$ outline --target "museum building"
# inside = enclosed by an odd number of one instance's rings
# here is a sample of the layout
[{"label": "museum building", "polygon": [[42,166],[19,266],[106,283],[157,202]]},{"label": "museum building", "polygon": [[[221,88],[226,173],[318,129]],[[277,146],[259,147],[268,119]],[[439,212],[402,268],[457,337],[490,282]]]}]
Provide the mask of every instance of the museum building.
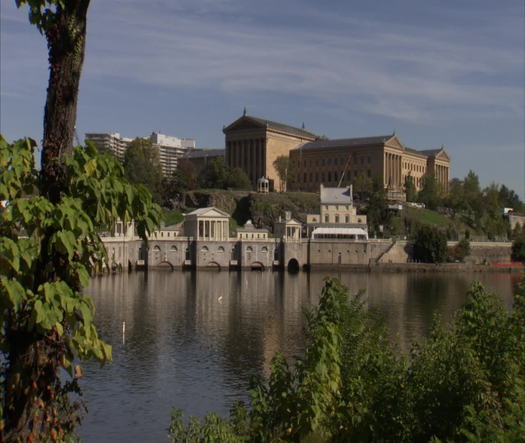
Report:
[{"label": "museum building", "polygon": [[387,191],[387,197],[392,200],[405,200],[404,188],[407,177],[410,177],[418,191],[422,188],[424,176],[428,173],[433,173],[442,192],[447,192],[450,172],[450,158],[443,148],[430,150],[416,150],[405,146],[395,134],[358,138],[331,139],[319,136],[303,129],[245,114],[223,129],[225,136],[225,161],[232,168],[238,167],[245,170],[255,189],[258,178],[264,177],[270,180],[270,188],[274,190],[280,189],[278,175],[272,163],[280,156],[288,156],[293,173],[294,180],[287,184],[288,190],[299,191],[318,192],[321,185],[332,187],[344,187],[364,181],[381,183]]},{"label": "museum building", "polygon": [[270,181],[270,189],[278,189],[279,178],[273,164],[278,156],[289,156],[290,151],[305,143],[315,141],[320,137],[303,129],[268,120],[251,116],[245,113],[241,117],[223,129],[225,136],[225,163],[232,168],[240,168],[246,172],[255,189],[258,178],[265,177]]},{"label": "museum building", "polygon": [[404,187],[407,176],[411,178],[418,192],[422,187],[424,176],[429,172],[434,174],[438,185],[443,192],[447,192],[449,179],[450,159],[443,148],[434,150],[417,150],[405,147],[396,134],[371,137],[343,139],[321,139],[301,145],[296,149],[290,151],[290,162],[295,172],[295,181],[289,187],[294,190],[316,192],[321,184],[328,186],[347,186],[367,179],[370,183],[375,180],[384,185],[389,199],[404,200]]}]

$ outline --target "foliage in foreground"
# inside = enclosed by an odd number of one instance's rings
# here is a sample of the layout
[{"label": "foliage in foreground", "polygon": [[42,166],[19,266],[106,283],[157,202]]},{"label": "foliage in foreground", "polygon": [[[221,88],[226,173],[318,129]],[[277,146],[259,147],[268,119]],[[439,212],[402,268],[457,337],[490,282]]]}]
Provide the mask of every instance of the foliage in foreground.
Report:
[{"label": "foliage in foreground", "polygon": [[99,155],[93,146],[75,148],[70,156],[64,158],[59,199],[53,203],[41,190],[45,185],[34,165],[34,142],[28,139],[9,144],[0,136],[0,199],[9,203],[0,209],[0,382],[0,441],[41,441],[67,439],[80,419],[81,404],[70,401],[69,392],[79,392],[75,380],[82,374],[77,359],[95,358],[102,363],[111,359],[111,348],[99,338],[93,321],[94,309],[91,299],[80,292],[88,283],[89,276],[104,265],[109,265],[105,249],[97,233],[97,228],[111,226],[119,216],[124,221],[135,220],[138,233],[145,238],[145,232],[153,230],[160,217],[160,208],[153,204],[149,192],[142,186],[131,186],[124,178],[124,170],[117,160],[106,155]]},{"label": "foliage in foreground", "polygon": [[515,299],[514,311],[510,312],[502,306],[496,296],[488,293],[477,283],[471,287],[468,304],[457,313],[452,325],[445,330],[437,321],[428,340],[419,346],[414,346],[409,355],[401,355],[394,349],[382,324],[373,313],[366,312],[358,297],[348,300],[347,291],[337,280],[327,279],[318,308],[308,315],[309,344],[304,358],[298,360],[292,368],[281,354],[274,358],[269,379],[256,381],[250,392],[251,399],[249,405],[239,404],[232,409],[229,421],[211,413],[202,420],[192,417],[188,423],[180,410],[174,410],[168,436],[174,441],[270,442],[289,441],[319,442],[374,441],[419,442],[439,439],[443,441],[522,441],[525,434],[525,284],[521,284]]}]

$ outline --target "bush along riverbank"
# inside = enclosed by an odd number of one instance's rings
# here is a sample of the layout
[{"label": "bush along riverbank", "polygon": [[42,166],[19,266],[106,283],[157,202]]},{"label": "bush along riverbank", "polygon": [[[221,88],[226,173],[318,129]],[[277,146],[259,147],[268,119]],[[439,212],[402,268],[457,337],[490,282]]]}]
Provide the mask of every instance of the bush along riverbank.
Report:
[{"label": "bush along riverbank", "polygon": [[469,292],[467,304],[456,315],[451,325],[445,329],[437,319],[426,342],[414,346],[408,355],[401,354],[390,340],[389,335],[377,313],[366,311],[359,296],[350,297],[347,290],[336,279],[326,279],[318,307],[308,314],[308,344],[304,357],[293,362],[278,354],[273,358],[270,377],[253,382],[249,404],[235,404],[228,420],[211,413],[203,419],[185,420],[182,410],[174,410],[168,432],[173,441],[271,442],[284,441],[327,442],[360,441],[397,441],[402,442],[441,441],[522,441],[525,433],[525,285],[521,282],[512,311],[505,309],[494,294],[487,293],[481,285],[475,283]]}]

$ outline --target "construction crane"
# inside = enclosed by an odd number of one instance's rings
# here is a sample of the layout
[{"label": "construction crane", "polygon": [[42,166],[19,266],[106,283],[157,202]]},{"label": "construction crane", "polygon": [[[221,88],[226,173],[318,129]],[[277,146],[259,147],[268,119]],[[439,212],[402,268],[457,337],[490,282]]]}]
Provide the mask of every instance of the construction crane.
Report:
[{"label": "construction crane", "polygon": [[337,187],[341,187],[342,182],[349,166],[350,166],[352,154],[350,153],[346,162]]}]

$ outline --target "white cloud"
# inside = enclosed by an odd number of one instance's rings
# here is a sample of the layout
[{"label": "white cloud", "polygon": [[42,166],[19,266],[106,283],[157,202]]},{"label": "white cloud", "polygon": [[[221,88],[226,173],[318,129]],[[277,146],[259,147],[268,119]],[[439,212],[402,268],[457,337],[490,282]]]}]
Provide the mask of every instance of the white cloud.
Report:
[{"label": "white cloud", "polygon": [[[355,19],[350,19],[354,29],[351,34],[339,28],[331,29],[326,22],[319,22],[319,28],[275,27],[253,20],[249,23],[216,16],[219,12],[235,10],[235,2],[223,1],[218,5],[211,1],[198,2],[194,8],[189,1],[180,1],[173,4],[158,2],[162,7],[156,8],[130,2],[119,2],[118,15],[111,4],[101,5],[94,21],[95,31],[90,33],[86,69],[86,75],[102,78],[107,75],[126,78],[139,83],[169,87],[215,88],[228,92],[268,91],[319,97],[327,102],[344,100],[371,112],[411,121],[434,118],[441,108],[456,108],[475,117],[482,107],[496,108],[498,112],[511,114],[522,112],[522,86],[520,82],[498,85],[496,80],[501,74],[521,79],[522,63],[515,55],[516,48],[491,46],[467,40],[460,30],[452,35],[423,27],[408,26],[384,29],[380,24],[360,23]],[[192,14],[165,14],[178,9],[191,10]]]}]

